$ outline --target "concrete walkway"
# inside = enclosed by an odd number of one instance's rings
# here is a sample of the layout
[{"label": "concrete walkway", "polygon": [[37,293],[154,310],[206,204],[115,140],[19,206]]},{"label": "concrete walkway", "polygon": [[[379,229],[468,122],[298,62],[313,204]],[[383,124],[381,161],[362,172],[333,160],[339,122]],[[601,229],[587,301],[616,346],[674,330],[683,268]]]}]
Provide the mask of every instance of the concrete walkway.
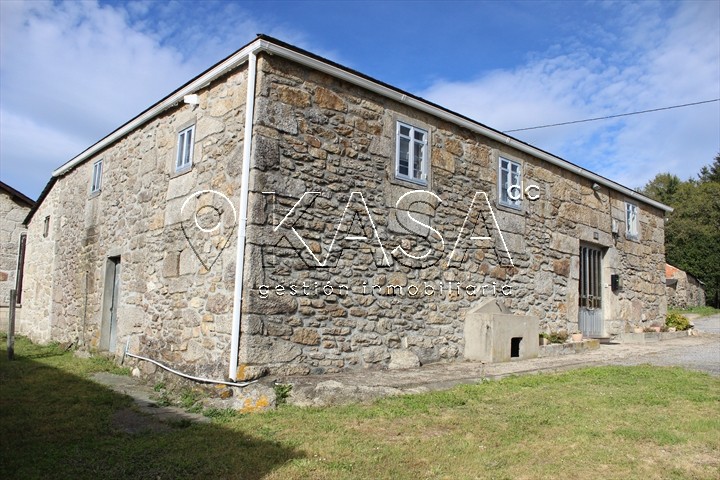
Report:
[{"label": "concrete walkway", "polygon": [[[236,396],[249,395],[252,388],[264,388],[271,391],[273,383],[292,384],[288,403],[300,406],[320,406],[368,401],[386,396],[426,392],[450,388],[456,385],[476,383],[486,380],[494,380],[509,376],[563,371],[590,366],[647,364],[663,366],[680,366],[720,376],[720,315],[695,320],[696,335],[645,343],[602,344],[600,348],[583,353],[491,364],[472,362],[432,364],[409,370],[362,370],[339,374],[327,375],[265,378],[244,391],[240,388]],[[126,412],[117,420],[118,428],[134,434],[142,428],[162,429],[179,422],[208,421],[205,417],[174,407],[159,407],[153,399],[155,392],[132,377],[101,373],[94,376],[94,380],[134,399],[135,403],[131,412]]]},{"label": "concrete walkway", "polygon": [[700,333],[697,335],[650,343],[602,344],[599,349],[580,354],[522,360],[495,364],[486,364],[471,362],[444,364],[432,364],[409,370],[360,371],[331,375],[286,377],[277,379],[277,383],[292,384],[293,388],[287,403],[303,406],[316,406],[367,401],[385,396],[425,392],[446,389],[459,384],[477,383],[488,379],[493,380],[512,375],[534,374],[544,372],[557,372],[589,366],[650,364],[665,366],[680,366],[703,371],[720,376],[720,334]]},{"label": "concrete walkway", "polygon": [[119,375],[103,372],[92,375],[92,380],[105,386],[121,394],[130,396],[133,400],[133,406],[116,412],[112,420],[113,426],[118,430],[131,434],[142,433],[148,431],[158,432],[169,430],[174,427],[186,426],[190,422],[209,422],[210,420],[202,415],[190,413],[181,408],[168,406],[159,406],[154,398],[157,396],[153,389],[142,383],[136,378],[129,376]]}]

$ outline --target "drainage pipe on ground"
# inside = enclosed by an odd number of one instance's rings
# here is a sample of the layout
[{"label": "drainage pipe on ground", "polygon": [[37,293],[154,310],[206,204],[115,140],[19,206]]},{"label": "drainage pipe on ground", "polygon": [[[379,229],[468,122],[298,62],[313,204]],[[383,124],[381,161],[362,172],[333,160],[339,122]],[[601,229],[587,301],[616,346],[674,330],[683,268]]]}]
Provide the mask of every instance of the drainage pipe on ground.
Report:
[{"label": "drainage pipe on ground", "polygon": [[129,351],[129,345],[130,339],[128,338],[121,362],[123,364],[125,356],[126,356],[149,362],[163,369],[181,377],[198,382],[216,384],[225,385],[235,387],[245,387],[255,382],[256,381],[244,382],[231,382],[215,380],[191,375],[178,371],[150,358],[134,354]]}]

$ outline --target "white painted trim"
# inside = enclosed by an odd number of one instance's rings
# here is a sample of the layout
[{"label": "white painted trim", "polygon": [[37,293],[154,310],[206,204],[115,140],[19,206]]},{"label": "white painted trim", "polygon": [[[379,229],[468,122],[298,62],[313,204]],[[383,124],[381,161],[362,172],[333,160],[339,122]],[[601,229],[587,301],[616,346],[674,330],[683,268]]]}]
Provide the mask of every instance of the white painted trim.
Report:
[{"label": "white painted trim", "polygon": [[499,152],[497,156],[497,184],[498,192],[497,203],[498,205],[520,211],[523,211],[522,196],[518,199],[518,204],[511,203],[514,201],[508,197],[507,203],[502,200],[503,194],[502,174],[503,170],[502,166],[503,160],[508,162],[508,170],[506,170],[508,175],[508,181],[511,182],[512,172],[512,164],[518,165],[521,194],[523,189],[524,172],[523,163],[519,160]]},{"label": "white painted trim", "polygon": [[90,194],[94,194],[100,192],[102,188],[103,158],[97,160],[93,163]]},{"label": "white painted trim", "polygon": [[[195,138],[195,123],[179,131],[176,145],[174,174],[187,171],[191,169],[193,165],[193,161]],[[181,163],[182,157],[185,157],[185,155],[187,150],[188,163]],[[186,151],[186,135],[190,135],[190,142]]]},{"label": "white painted trim", "polygon": [[[395,163],[395,178],[399,180],[415,183],[424,186],[428,185],[429,175],[428,153],[429,147],[429,143],[428,139],[429,135],[429,131],[400,120],[396,120],[396,140]],[[409,140],[408,163],[408,175],[401,174],[399,170],[400,162],[400,143],[401,137],[400,128],[403,126],[410,130]],[[414,172],[414,156],[417,140],[413,137],[416,131],[422,132],[424,136],[423,156],[421,168],[421,178],[416,178],[413,176]]]}]

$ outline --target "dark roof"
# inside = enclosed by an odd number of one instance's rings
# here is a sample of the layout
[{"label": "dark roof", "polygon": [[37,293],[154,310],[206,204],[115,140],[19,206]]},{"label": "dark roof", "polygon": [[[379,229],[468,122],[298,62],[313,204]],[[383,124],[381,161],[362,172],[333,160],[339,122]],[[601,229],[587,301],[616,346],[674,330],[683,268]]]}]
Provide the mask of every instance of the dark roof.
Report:
[{"label": "dark roof", "polygon": [[1,181],[0,182],[0,190],[5,192],[14,200],[19,203],[23,204],[28,207],[35,207],[36,202],[27,196],[10,186]]},{"label": "dark roof", "polygon": [[34,215],[47,195],[48,195],[53,186],[56,182],[58,177],[51,177],[51,178],[44,188],[39,197],[37,201],[33,204],[31,209],[23,222],[24,225],[28,225]]}]

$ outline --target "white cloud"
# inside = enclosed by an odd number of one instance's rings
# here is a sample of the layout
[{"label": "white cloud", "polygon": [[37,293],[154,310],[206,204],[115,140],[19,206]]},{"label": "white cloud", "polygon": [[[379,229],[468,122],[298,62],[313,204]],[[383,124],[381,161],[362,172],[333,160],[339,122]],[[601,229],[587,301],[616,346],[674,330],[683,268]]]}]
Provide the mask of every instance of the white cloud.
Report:
[{"label": "white cloud", "polygon": [[[568,48],[555,47],[544,54],[535,54],[527,64],[512,70],[494,71],[467,82],[437,82],[421,95],[498,129],[515,129],[649,109],[720,97],[720,5],[716,2],[686,2],[668,16],[656,4],[634,3],[612,4],[619,28],[613,31],[596,26],[568,41]],[[603,121],[513,133],[516,137],[634,188],[641,186],[657,173],[669,171],[685,178],[692,176],[720,150],[720,103],[705,105]]]},{"label": "white cloud", "polygon": [[2,126],[0,130],[0,174],[3,180],[32,197],[37,197],[55,169],[202,71],[252,40],[261,31],[303,45],[310,44],[305,36],[284,25],[265,29],[237,4],[229,2],[160,2],[138,1],[115,6],[99,4],[93,1],[75,2],[26,2],[0,1],[0,56],[2,60],[0,74],[0,111]]},{"label": "white cloud", "polygon": [[123,11],[93,3],[2,2],[2,38],[0,55],[2,60],[2,125],[0,145],[3,177],[8,175],[15,187],[32,196],[37,196],[53,170],[157,100],[177,86],[182,79],[191,77],[193,69],[174,48],[161,45],[158,40],[129,27],[127,17]]}]

